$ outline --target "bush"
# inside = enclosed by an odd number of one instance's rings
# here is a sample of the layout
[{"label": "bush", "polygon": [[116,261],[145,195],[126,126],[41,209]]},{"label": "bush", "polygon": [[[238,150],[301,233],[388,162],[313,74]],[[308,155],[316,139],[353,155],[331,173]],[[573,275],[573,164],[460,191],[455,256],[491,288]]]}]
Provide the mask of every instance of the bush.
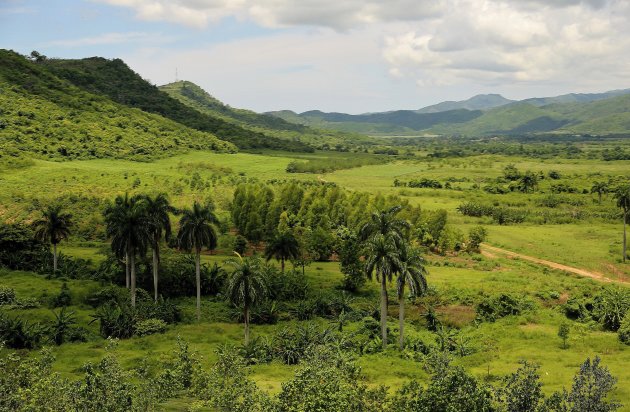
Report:
[{"label": "bush", "polygon": [[471,228],[469,232],[467,250],[473,252],[478,252],[480,244],[486,240],[487,236],[487,230],[482,226],[476,226]]},{"label": "bush", "polygon": [[164,321],[160,319],[151,318],[137,323],[134,325],[135,334],[139,336],[144,336],[159,333],[163,333],[166,331],[167,325]]},{"label": "bush", "polygon": [[477,317],[481,320],[490,321],[492,322],[503,317],[513,315],[518,315],[528,310],[531,310],[535,308],[535,303],[523,296],[518,296],[506,293],[502,293],[500,294],[484,298],[476,307]]},{"label": "bush", "polygon": [[330,333],[329,329],[319,330],[314,324],[308,324],[305,326],[299,326],[293,329],[284,328],[277,332],[273,339],[273,347],[274,355],[280,359],[284,363],[290,365],[297,364],[304,356],[308,350],[318,345],[321,345],[329,341]]},{"label": "bush", "polygon": [[12,318],[0,311],[0,341],[4,342],[9,348],[20,349],[33,349],[38,347],[46,333],[46,329],[39,323],[34,322],[32,323],[20,317]]},{"label": "bush", "polygon": [[11,288],[3,286],[0,286],[0,306],[3,305],[7,305],[14,304],[16,301],[16,297],[15,290]]},{"label": "bush", "polygon": [[126,289],[116,286],[112,285],[96,289],[88,293],[84,300],[85,303],[95,308],[103,305],[110,302],[120,303],[124,303],[128,298],[129,293]]},{"label": "bush", "polygon": [[618,330],[618,337],[621,342],[627,344],[625,345],[630,345],[630,314],[627,313]]},{"label": "bush", "polygon": [[64,282],[58,295],[54,296],[51,301],[52,308],[65,307],[72,305],[72,298],[69,287],[66,282]]},{"label": "bush", "polygon": [[595,300],[595,306],[594,311],[595,315],[607,330],[616,331],[620,328],[622,320],[630,310],[630,290],[623,289],[619,287],[607,287]]}]

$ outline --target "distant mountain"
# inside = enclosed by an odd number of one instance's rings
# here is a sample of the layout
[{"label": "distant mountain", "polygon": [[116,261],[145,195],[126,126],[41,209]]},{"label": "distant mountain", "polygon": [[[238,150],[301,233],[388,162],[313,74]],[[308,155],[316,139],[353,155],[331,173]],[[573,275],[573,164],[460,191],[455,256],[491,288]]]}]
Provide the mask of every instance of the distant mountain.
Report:
[{"label": "distant mountain", "polygon": [[272,112],[271,114],[290,122],[342,130],[348,130],[375,135],[407,135],[430,134],[477,136],[499,134],[572,133],[609,134],[630,133],[630,89],[590,94],[570,94],[552,97],[527,99],[520,101],[513,101],[498,95],[479,95],[462,102],[445,102],[415,111],[404,110],[356,115],[310,111],[299,114],[289,111]]},{"label": "distant mountain", "polygon": [[498,94],[485,94],[481,95],[477,95],[467,100],[461,101],[446,101],[417,110],[418,113],[434,113],[459,109],[476,110],[485,110],[505,105],[514,102],[514,100],[507,99]]},{"label": "distant mountain", "polygon": [[233,144],[219,139],[212,133],[202,132],[156,114],[144,112],[113,101],[109,97],[88,92],[53,74],[43,62],[33,62],[12,51],[0,50],[0,161],[4,157],[18,157],[22,155],[63,160],[105,158],[115,158],[145,161],[154,158],[177,154],[193,149],[232,152],[237,150]]},{"label": "distant mountain", "polygon": [[61,59],[50,59],[41,63],[53,74],[68,81],[90,93],[106,96],[116,102],[127,106],[136,108],[165,117],[197,130],[212,133],[222,139],[233,143],[242,149],[262,148],[293,151],[314,151],[311,146],[296,140],[288,140],[266,135],[262,132],[250,130],[208,113],[202,113],[161,91],[155,86],[146,81],[133,71],[120,59],[111,60],[98,57],[77,60]]},{"label": "distant mountain", "polygon": [[319,111],[310,111],[297,114],[291,111],[271,112],[269,114],[283,118],[284,120],[312,126],[326,128],[370,134],[375,133],[406,133],[424,130],[443,123],[464,123],[482,115],[484,113],[478,110],[474,111],[461,109],[442,112],[432,113],[420,113],[410,110],[401,110],[388,112],[353,115],[341,113],[327,113]]},{"label": "distant mountain", "polygon": [[550,104],[565,103],[586,103],[610,98],[627,94],[630,94],[630,89],[623,90],[615,90],[602,93],[580,94],[572,93],[553,97],[537,98],[531,98],[522,100],[521,102],[531,104],[537,106],[545,106]]}]

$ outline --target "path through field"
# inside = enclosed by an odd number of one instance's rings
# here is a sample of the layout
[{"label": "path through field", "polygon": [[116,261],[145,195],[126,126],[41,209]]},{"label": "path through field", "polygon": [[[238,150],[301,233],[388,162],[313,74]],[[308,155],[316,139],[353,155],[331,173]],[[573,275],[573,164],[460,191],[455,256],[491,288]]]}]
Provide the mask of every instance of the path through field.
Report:
[{"label": "path through field", "polygon": [[613,279],[599,272],[591,271],[586,270],[569,266],[555,262],[521,254],[511,251],[493,246],[484,243],[481,246],[481,254],[490,258],[497,258],[496,254],[505,255],[509,257],[518,258],[567,272],[594,279],[605,282],[629,283],[627,280],[620,277],[617,279]]}]

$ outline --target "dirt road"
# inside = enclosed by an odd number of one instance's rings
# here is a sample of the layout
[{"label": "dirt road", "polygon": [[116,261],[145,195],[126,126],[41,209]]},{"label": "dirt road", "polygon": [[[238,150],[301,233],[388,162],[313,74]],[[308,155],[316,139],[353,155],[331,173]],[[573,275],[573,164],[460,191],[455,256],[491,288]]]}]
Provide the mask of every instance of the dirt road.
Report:
[{"label": "dirt road", "polygon": [[489,245],[485,243],[481,245],[481,253],[486,256],[492,258],[496,258],[497,253],[505,256],[522,259],[528,261],[550,267],[551,268],[556,269],[605,282],[629,283],[627,280],[617,279],[613,279],[599,272],[591,271],[586,270],[569,266],[555,262],[534,257],[521,254],[504,249]]}]

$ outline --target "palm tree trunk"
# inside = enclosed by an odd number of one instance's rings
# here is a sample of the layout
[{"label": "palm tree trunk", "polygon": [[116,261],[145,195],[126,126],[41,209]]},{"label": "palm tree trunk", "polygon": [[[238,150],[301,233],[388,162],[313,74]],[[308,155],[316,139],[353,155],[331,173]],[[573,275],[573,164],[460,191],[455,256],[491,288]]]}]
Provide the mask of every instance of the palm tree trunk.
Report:
[{"label": "palm tree trunk", "polygon": [[283,256],[281,259],[281,269],[282,273],[284,273],[285,267],[285,260]]},{"label": "palm tree trunk", "polygon": [[624,222],[623,241],[623,248],[622,252],[623,256],[623,260],[624,264],[626,262],[627,248],[626,226],[626,224],[628,214],[625,210],[624,213],[623,218]]},{"label": "palm tree trunk", "polygon": [[57,244],[55,243],[53,243],[53,272],[57,272],[57,263],[58,259],[57,250]]},{"label": "palm tree trunk", "polygon": [[157,244],[153,249],[153,273],[154,295],[154,299],[156,303],[158,299],[158,259]]},{"label": "palm tree trunk", "polygon": [[402,294],[399,297],[399,347],[401,351],[404,349],[404,324],[405,310],[404,293],[400,293]]},{"label": "palm tree trunk", "polygon": [[131,252],[130,257],[130,273],[131,295],[131,301],[132,307],[136,307],[136,278],[135,269],[136,271],[135,264],[135,254]]},{"label": "palm tree trunk", "polygon": [[386,279],[385,274],[381,274],[381,310],[380,317],[382,337],[382,341],[383,349],[385,350],[387,346],[387,310],[388,306],[387,287]]},{"label": "palm tree trunk", "polygon": [[130,253],[126,252],[125,257],[125,271],[126,279],[125,277],[126,283],[126,288],[129,289],[130,287],[130,263],[129,254]]},{"label": "palm tree trunk", "polygon": [[196,272],[196,294],[197,298],[196,303],[196,309],[197,321],[200,321],[200,309],[201,295],[200,264],[200,251],[201,250],[197,249],[196,254],[195,268]]},{"label": "palm tree trunk", "polygon": [[245,345],[247,345],[249,341],[249,324],[250,312],[249,307],[247,304],[245,307]]}]

